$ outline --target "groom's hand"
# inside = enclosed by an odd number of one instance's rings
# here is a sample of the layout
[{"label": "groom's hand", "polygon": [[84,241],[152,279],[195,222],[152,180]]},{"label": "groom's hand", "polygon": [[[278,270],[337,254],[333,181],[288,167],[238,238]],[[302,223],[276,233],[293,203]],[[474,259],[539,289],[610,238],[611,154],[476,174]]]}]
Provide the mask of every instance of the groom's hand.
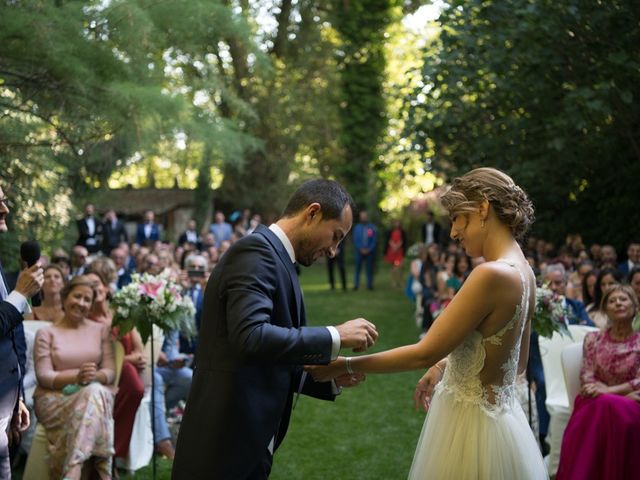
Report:
[{"label": "groom's hand", "polygon": [[378,335],[375,325],[363,318],[358,318],[344,323],[335,327],[340,335],[341,344],[341,348],[352,348],[354,352],[361,352],[366,350],[376,342]]},{"label": "groom's hand", "polygon": [[362,373],[358,373],[348,374],[348,373],[339,376],[334,379],[336,386],[340,387],[345,388],[353,387],[358,385],[366,379],[366,375]]},{"label": "groom's hand", "polygon": [[[310,373],[313,378],[316,382],[327,382],[335,379],[338,386],[344,386],[346,385],[341,385],[337,382],[338,378],[342,377],[347,375],[345,357],[339,357],[335,360],[327,365],[308,365],[304,367],[306,371]],[[355,376],[358,374],[352,374]]]}]

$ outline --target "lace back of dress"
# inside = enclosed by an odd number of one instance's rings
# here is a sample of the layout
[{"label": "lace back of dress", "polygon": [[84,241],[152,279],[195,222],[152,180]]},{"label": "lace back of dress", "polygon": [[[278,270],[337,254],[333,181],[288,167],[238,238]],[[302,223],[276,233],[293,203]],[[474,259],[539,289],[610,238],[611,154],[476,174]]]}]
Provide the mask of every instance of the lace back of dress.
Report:
[{"label": "lace back of dress", "polygon": [[499,408],[510,401],[513,397],[522,337],[529,309],[529,284],[523,272],[514,264],[510,262],[505,262],[517,270],[521,280],[521,298],[510,321],[505,324],[503,328],[493,335],[482,339],[482,345],[485,359],[483,368],[479,375],[484,391],[484,397],[487,403]]}]

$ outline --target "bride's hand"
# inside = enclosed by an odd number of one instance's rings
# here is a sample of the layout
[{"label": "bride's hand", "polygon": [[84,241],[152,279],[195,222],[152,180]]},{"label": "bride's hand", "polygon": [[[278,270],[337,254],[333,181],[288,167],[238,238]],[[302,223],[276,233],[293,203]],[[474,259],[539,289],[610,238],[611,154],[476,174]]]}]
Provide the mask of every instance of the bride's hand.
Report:
[{"label": "bride's hand", "polygon": [[326,382],[334,379],[347,373],[345,357],[338,357],[335,361],[325,366],[317,365],[312,366],[310,365],[304,366],[305,370],[311,374],[315,381],[320,382]]},{"label": "bride's hand", "polygon": [[442,378],[442,371],[436,366],[429,368],[417,384],[414,395],[415,408],[417,412],[421,407],[426,412],[428,411],[430,402],[433,394],[433,391],[436,385]]}]

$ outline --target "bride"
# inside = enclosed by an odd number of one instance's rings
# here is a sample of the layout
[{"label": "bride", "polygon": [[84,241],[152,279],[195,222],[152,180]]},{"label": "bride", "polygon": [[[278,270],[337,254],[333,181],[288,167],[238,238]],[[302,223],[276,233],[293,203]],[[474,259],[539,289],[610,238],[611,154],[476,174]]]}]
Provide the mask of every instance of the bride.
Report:
[{"label": "bride", "polygon": [[386,373],[429,368],[416,387],[415,401],[428,412],[415,453],[409,479],[543,479],[548,478],[537,443],[515,396],[515,381],[518,373],[524,372],[528,356],[531,317],[535,306],[535,278],[516,240],[524,234],[533,220],[533,206],[525,193],[506,173],[490,168],[478,168],[455,180],[442,201],[452,220],[451,237],[459,242],[470,257],[485,257],[487,261],[474,269],[460,290],[420,342],[375,354],[353,357],[340,357],[329,366],[307,367],[316,380],[327,380],[345,373]]}]

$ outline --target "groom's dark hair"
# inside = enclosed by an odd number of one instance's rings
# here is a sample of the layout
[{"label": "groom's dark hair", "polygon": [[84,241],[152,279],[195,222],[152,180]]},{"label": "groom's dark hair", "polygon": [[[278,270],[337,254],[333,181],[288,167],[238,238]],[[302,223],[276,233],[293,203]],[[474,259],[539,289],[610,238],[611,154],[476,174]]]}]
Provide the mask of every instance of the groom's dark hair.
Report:
[{"label": "groom's dark hair", "polygon": [[350,206],[352,212],[356,211],[355,203],[352,197],[341,184],[333,180],[321,179],[315,179],[303,183],[293,194],[290,198],[282,214],[282,217],[289,217],[293,216],[311,204],[316,202],[320,204],[323,219],[330,220],[339,218],[346,205]]}]

